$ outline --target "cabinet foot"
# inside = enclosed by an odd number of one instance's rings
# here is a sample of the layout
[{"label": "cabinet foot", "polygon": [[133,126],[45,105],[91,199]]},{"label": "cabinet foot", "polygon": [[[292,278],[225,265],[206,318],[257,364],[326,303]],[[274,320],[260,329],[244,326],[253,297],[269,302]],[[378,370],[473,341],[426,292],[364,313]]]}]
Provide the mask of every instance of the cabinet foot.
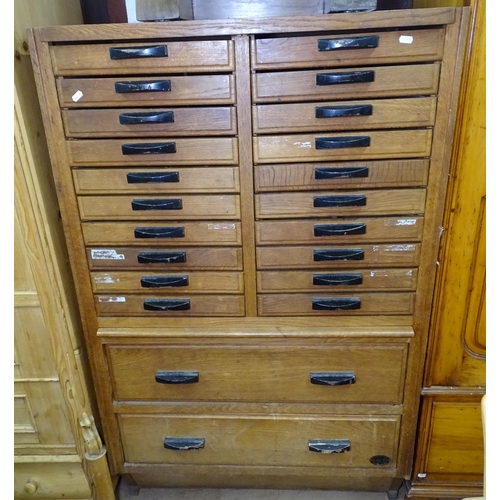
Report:
[{"label": "cabinet foot", "polygon": [[387,492],[387,496],[389,500],[398,500],[400,490],[404,482],[404,478],[394,478]]},{"label": "cabinet foot", "polygon": [[122,480],[126,486],[128,494],[132,496],[138,496],[140,492],[141,488],[137,484],[133,478],[133,477],[127,474],[123,474],[125,475],[122,475]]}]

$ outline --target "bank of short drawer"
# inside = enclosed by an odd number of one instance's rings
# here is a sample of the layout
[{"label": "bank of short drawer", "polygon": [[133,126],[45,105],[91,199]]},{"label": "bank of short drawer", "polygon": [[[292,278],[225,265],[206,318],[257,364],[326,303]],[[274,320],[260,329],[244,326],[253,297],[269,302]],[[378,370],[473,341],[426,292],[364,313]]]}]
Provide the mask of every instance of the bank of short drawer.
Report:
[{"label": "bank of short drawer", "polygon": [[256,244],[261,245],[306,244],[318,245],[330,243],[336,244],[340,243],[387,242],[403,242],[420,241],[422,237],[424,219],[420,216],[412,217],[392,216],[394,217],[385,217],[347,218],[294,220],[263,220],[255,222]]},{"label": "bank of short drawer", "polygon": [[[359,99],[373,97],[387,97],[433,95],[437,93],[439,81],[440,63],[429,64],[385,66],[368,66],[338,70],[312,70],[257,73],[253,75],[252,95],[254,103],[283,102],[343,99]],[[317,74],[323,74],[334,75],[357,72],[373,72],[374,78],[373,82],[339,83],[332,85],[317,85]]]},{"label": "bank of short drawer", "polygon": [[413,214],[423,214],[425,207],[426,189],[413,189],[373,190],[337,192],[333,191],[280,193],[267,193],[255,195],[256,218],[267,218],[327,216],[337,215],[341,216],[358,215],[387,215],[404,213]]},{"label": "bank of short drawer", "polygon": [[394,314],[412,314],[414,310],[414,304],[415,296],[414,292],[356,292],[333,293],[319,291],[315,293],[277,294],[258,294],[258,313],[262,316],[317,316],[340,315]]},{"label": "bank of short drawer", "polygon": [[169,135],[173,136],[230,135],[236,134],[236,108],[220,107],[165,108],[77,109],[66,109],[61,112],[67,137],[85,138],[100,137],[133,137],[162,136]]},{"label": "bank of short drawer", "polygon": [[[157,75],[159,76],[112,78],[61,78],[56,80],[58,94],[61,107],[66,108],[113,107],[152,105],[157,106],[162,106],[212,104],[235,104],[235,92],[234,77],[230,75],[205,75],[171,76]],[[126,83],[137,85],[138,81],[149,85],[164,81],[163,85],[169,85],[170,91],[117,92],[115,84]]]},{"label": "bank of short drawer", "polygon": [[[122,74],[135,74],[142,72],[151,74],[165,72],[177,72],[191,71],[195,72],[214,71],[232,71],[234,67],[234,54],[233,42],[229,40],[207,40],[203,41],[168,41],[117,43],[102,43],[62,45],[51,45],[50,50],[54,75],[96,75],[109,73]],[[158,47],[158,55],[151,57],[138,56],[136,49],[150,49],[150,54],[154,47]],[[113,59],[110,50],[121,52],[121,58]],[[122,58],[128,53],[128,57]]]},{"label": "bank of short drawer", "polygon": [[[293,402],[329,403],[399,404],[402,400],[407,352],[407,344],[362,345],[282,346],[247,346],[215,345],[209,347],[195,344],[188,346],[109,346],[107,354],[113,383],[114,400],[186,401]],[[188,377],[189,383],[169,383],[175,375]],[[331,385],[326,384],[329,376]],[[339,385],[332,385],[336,379]]]},{"label": "bank of short drawer", "polygon": [[386,64],[413,61],[436,61],[442,59],[444,42],[444,28],[419,30],[402,30],[382,32],[371,32],[338,34],[330,35],[265,38],[259,38],[252,41],[252,66],[256,69],[267,69],[322,66],[322,67],[349,66],[357,64]]},{"label": "bank of short drawer", "polygon": [[84,240],[87,245],[130,245],[171,246],[188,245],[205,246],[209,245],[218,246],[228,246],[241,245],[241,222],[219,221],[195,222],[185,221],[181,222],[173,221],[169,224],[161,222],[156,223],[138,222],[133,223],[129,222],[82,222],[82,229]]},{"label": "bank of short drawer", "polygon": [[161,316],[172,317],[211,316],[244,316],[244,295],[189,295],[172,295],[164,292],[151,295],[139,294],[135,295],[128,294],[110,295],[99,294],[94,296],[97,315],[108,316],[152,316],[157,317]]},{"label": "bank of short drawer", "polygon": [[166,195],[152,196],[141,195],[131,196],[78,196],[78,203],[82,220],[106,220],[110,219],[121,220],[139,219],[144,220],[210,219],[218,218],[225,219],[236,219],[240,217],[240,210],[239,195]]},{"label": "bank of short drawer", "polygon": [[[119,422],[122,433],[125,461],[131,463],[170,463],[252,465],[290,465],[379,468],[370,461],[374,457],[387,457],[386,467],[394,467],[396,460],[400,416],[375,417],[346,415],[337,418],[314,415],[297,417],[241,415],[237,418],[221,415],[199,415],[193,416],[150,415],[119,415]],[[204,439],[203,449],[177,451],[164,448],[165,437],[196,437]],[[320,453],[309,450],[312,440],[345,440],[342,453]]]},{"label": "bank of short drawer", "polygon": [[322,134],[299,134],[276,136],[261,136],[255,137],[253,146],[255,163],[284,163],[316,160],[320,161],[339,160],[372,159],[419,157],[429,156],[432,139],[432,129],[414,129],[412,130],[368,131]]},{"label": "bank of short drawer", "polygon": [[327,246],[323,245],[305,246],[273,246],[257,247],[256,252],[257,269],[264,269],[328,269],[332,267],[346,269],[354,265],[358,267],[373,266],[418,266],[420,254],[420,244],[358,244],[354,242],[350,245],[333,245]]},{"label": "bank of short drawer", "polygon": [[142,247],[117,247],[111,248],[94,247],[86,249],[89,270],[110,270],[133,269],[146,271],[171,270],[242,270],[242,248],[212,247],[190,247],[168,248]]}]

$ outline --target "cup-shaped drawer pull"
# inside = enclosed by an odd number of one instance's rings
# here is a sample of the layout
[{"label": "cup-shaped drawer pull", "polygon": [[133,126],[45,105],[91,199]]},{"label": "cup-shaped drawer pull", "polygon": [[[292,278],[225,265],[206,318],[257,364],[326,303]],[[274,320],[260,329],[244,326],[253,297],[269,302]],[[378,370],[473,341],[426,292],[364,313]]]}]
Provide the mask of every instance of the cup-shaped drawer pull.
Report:
[{"label": "cup-shaped drawer pull", "polygon": [[331,196],[313,196],[313,206],[318,208],[325,207],[334,207],[357,206],[366,206],[366,195],[333,195]]},{"label": "cup-shaped drawer pull", "polygon": [[330,51],[350,49],[361,49],[374,48],[378,47],[379,39],[378,35],[367,35],[363,36],[340,38],[336,38],[318,39],[318,51]]},{"label": "cup-shaped drawer pull", "polygon": [[199,382],[199,372],[195,371],[157,371],[155,377],[155,382],[163,384],[190,384]]},{"label": "cup-shaped drawer pull", "polygon": [[344,310],[356,310],[361,308],[361,300],[356,297],[349,297],[345,298],[342,297],[338,298],[312,298],[312,310],[329,310],[333,311]]},{"label": "cup-shaped drawer pull", "polygon": [[167,226],[163,227],[162,226],[158,227],[136,227],[134,231],[134,238],[181,238],[185,237],[185,232],[183,226],[175,226],[171,227]]},{"label": "cup-shaped drawer pull", "polygon": [[363,278],[362,274],[358,273],[336,273],[332,274],[313,274],[313,285],[326,286],[334,286],[355,285],[362,284]]},{"label": "cup-shaped drawer pull", "polygon": [[177,252],[139,252],[137,256],[138,263],[145,264],[156,264],[154,263],[171,264],[182,263],[186,262],[186,252],[182,251]]},{"label": "cup-shaped drawer pull", "polygon": [[191,306],[190,299],[186,299],[146,299],[143,304],[144,310],[151,311],[183,311],[190,310]]},{"label": "cup-shaped drawer pull", "polygon": [[172,199],[132,199],[131,206],[133,211],[152,210],[182,210],[183,206],[181,198],[176,198]]},{"label": "cup-shaped drawer pull", "polygon": [[329,454],[338,453],[342,453],[350,451],[351,444],[349,439],[335,439],[333,440],[309,440],[308,443],[309,447],[309,451],[320,453]]},{"label": "cup-shaped drawer pull", "polygon": [[176,153],[176,142],[166,142],[164,143],[130,143],[122,145],[122,154],[125,155],[168,154]]},{"label": "cup-shaped drawer pull", "polygon": [[176,275],[174,276],[142,276],[140,281],[141,287],[146,288],[178,287],[183,287],[189,285],[189,275]]},{"label": "cup-shaped drawer pull", "polygon": [[109,49],[110,59],[114,60],[127,59],[139,58],[156,57],[168,57],[168,50],[167,45],[155,45],[151,46],[125,47],[113,47]]},{"label": "cup-shaped drawer pull", "polygon": [[157,112],[138,112],[130,113],[132,112],[121,113],[119,116],[119,123],[123,125],[150,124],[174,123],[174,111],[159,111]]},{"label": "cup-shaped drawer pull", "polygon": [[125,93],[148,92],[171,92],[171,80],[155,80],[141,81],[134,80],[130,81],[123,81],[115,82],[115,93]]},{"label": "cup-shaped drawer pull", "polygon": [[356,148],[357,147],[369,147],[371,141],[369,136],[350,136],[346,137],[339,137],[317,138],[315,140],[315,146],[316,150],[325,149]]},{"label": "cup-shaped drawer pull", "polygon": [[335,249],[329,249],[313,250],[313,260],[317,262],[324,261],[336,261],[359,260],[364,260],[364,250],[360,248],[337,248]]},{"label": "cup-shaped drawer pull", "polygon": [[171,450],[180,451],[187,451],[203,449],[205,444],[205,439],[197,437],[164,437],[164,448]]},{"label": "cup-shaped drawer pull", "polygon": [[339,72],[331,73],[320,73],[316,74],[316,86],[323,86],[341,84],[370,83],[375,81],[375,70],[362,70],[360,71]]},{"label": "cup-shaped drawer pull", "polygon": [[360,104],[358,105],[350,105],[328,106],[317,106],[315,109],[315,117],[320,119],[323,118],[346,117],[363,116],[368,116],[372,115],[373,111],[373,106],[369,104]]},{"label": "cup-shaped drawer pull", "polygon": [[356,378],[354,372],[350,371],[344,372],[310,372],[310,381],[312,384],[319,385],[333,386],[346,385],[354,384]]},{"label": "cup-shaped drawer pull", "polygon": [[130,184],[163,183],[178,183],[180,180],[179,171],[169,171],[167,172],[131,172],[127,173],[127,183]]},{"label": "cup-shaped drawer pull", "polygon": [[348,223],[344,224],[314,224],[314,237],[336,236],[340,236],[351,235],[366,234],[366,225],[363,223]]}]

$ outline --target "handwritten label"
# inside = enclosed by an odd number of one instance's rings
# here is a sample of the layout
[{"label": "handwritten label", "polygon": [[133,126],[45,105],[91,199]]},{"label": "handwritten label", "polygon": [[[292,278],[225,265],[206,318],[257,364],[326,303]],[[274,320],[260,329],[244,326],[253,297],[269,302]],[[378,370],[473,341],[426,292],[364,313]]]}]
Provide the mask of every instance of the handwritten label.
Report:
[{"label": "handwritten label", "polygon": [[399,39],[399,42],[402,44],[412,44],[413,42],[413,36],[405,35],[401,35]]},{"label": "handwritten label", "polygon": [[124,260],[125,258],[124,254],[119,254],[113,249],[91,249],[91,258],[94,260]]}]

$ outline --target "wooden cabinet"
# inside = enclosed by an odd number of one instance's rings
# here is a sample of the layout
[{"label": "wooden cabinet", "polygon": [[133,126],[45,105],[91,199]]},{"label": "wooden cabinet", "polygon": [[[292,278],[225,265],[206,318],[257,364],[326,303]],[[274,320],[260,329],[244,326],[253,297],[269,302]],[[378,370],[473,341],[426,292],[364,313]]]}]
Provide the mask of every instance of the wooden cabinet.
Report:
[{"label": "wooden cabinet", "polygon": [[442,9],[231,21],[189,21],[166,25],[150,24],[33,29],[31,47],[64,226],[112,472],[139,486],[188,486],[310,488],[388,491],[392,497],[410,474],[442,214],[448,176],[468,9]]}]

